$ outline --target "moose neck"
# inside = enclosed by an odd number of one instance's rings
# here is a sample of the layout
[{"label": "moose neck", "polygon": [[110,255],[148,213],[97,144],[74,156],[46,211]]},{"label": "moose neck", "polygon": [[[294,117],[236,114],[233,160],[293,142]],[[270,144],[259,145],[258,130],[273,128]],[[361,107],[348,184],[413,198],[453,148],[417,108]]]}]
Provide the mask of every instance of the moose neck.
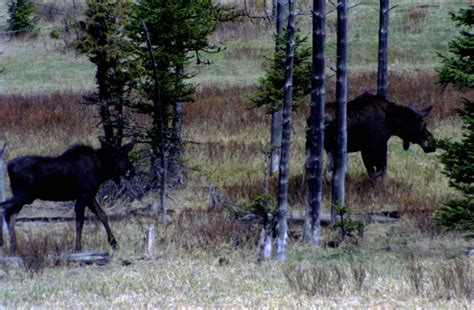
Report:
[{"label": "moose neck", "polygon": [[394,135],[400,138],[405,141],[406,140],[410,140],[409,134],[407,130],[407,123],[406,116],[409,112],[409,108],[392,103],[390,107],[390,110],[388,114],[388,126],[390,131],[390,135]]},{"label": "moose neck", "polygon": [[99,161],[99,165],[98,169],[99,171],[101,182],[113,179],[114,175],[113,174],[113,162],[112,162],[109,154],[110,152],[109,150],[105,150],[102,148],[97,150],[97,153]]}]

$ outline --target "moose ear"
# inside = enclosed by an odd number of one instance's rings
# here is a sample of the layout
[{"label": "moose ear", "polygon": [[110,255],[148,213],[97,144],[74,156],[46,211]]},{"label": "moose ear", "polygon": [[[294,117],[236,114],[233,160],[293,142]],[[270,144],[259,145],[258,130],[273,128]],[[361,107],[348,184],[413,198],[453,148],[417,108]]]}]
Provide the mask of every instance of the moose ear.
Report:
[{"label": "moose ear", "polygon": [[107,141],[106,140],[104,137],[100,137],[98,138],[100,142],[102,148],[116,148],[113,144]]},{"label": "moose ear", "polygon": [[126,152],[124,153],[129,153],[133,148],[135,144],[136,143],[133,142],[129,143],[120,147],[121,151]]},{"label": "moose ear", "polygon": [[403,143],[403,147],[406,152],[408,150],[410,146],[410,142],[408,140],[404,140]]},{"label": "moose ear", "polygon": [[418,112],[420,116],[421,115],[423,117],[425,117],[429,115],[433,108],[433,106],[431,106],[427,108]]}]

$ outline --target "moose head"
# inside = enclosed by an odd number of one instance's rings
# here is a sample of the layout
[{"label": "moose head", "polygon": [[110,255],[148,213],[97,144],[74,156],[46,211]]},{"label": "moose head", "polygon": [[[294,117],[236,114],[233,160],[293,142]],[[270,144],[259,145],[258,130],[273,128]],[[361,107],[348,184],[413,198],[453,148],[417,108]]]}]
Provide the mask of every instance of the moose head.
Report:
[{"label": "moose head", "polygon": [[112,179],[117,185],[120,184],[120,180],[121,176],[125,177],[126,179],[130,179],[135,175],[135,171],[133,166],[129,159],[128,153],[132,150],[134,146],[134,142],[129,143],[119,147],[112,144],[103,139],[100,139],[101,147],[98,151],[99,155],[102,159],[103,167],[105,169],[104,174],[107,179]]},{"label": "moose head", "polygon": [[423,110],[418,111],[413,108],[406,110],[405,114],[405,121],[399,125],[403,128],[398,129],[402,132],[401,136],[403,140],[403,148],[407,151],[409,148],[411,143],[417,144],[421,146],[425,153],[428,153],[436,151],[436,145],[434,137],[428,129],[425,121],[425,117],[427,117],[432,110],[434,106],[431,106]]}]

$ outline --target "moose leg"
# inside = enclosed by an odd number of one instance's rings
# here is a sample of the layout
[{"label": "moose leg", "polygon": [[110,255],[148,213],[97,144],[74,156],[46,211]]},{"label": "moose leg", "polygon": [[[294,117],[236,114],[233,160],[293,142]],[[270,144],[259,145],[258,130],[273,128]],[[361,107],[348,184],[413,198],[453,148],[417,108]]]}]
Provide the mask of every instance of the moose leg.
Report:
[{"label": "moose leg", "polygon": [[[9,231],[10,239],[10,247],[12,252],[16,252],[16,236],[14,227],[15,225],[15,219],[16,215],[20,212],[22,208],[28,201],[21,199],[13,198],[1,204],[4,208],[3,215],[4,219]],[[1,231],[1,241],[0,246],[3,242],[3,220],[2,218]]]},{"label": "moose leg", "polygon": [[387,170],[387,145],[385,145],[376,155],[375,164],[376,172],[374,176],[374,179],[379,180],[383,180],[386,174]]},{"label": "moose leg", "polygon": [[81,249],[81,238],[84,221],[85,208],[87,204],[87,200],[85,200],[81,198],[77,199],[75,204],[76,224],[76,230],[75,251],[80,253]]},{"label": "moose leg", "polygon": [[334,160],[332,152],[328,151],[330,152],[327,152],[327,160],[326,165],[324,171],[324,176],[327,181],[331,180],[331,176],[333,168]]},{"label": "moose leg", "polygon": [[375,175],[375,171],[374,156],[373,158],[372,152],[365,150],[361,152],[362,154],[362,158],[368,174],[369,179],[373,179],[374,175]]},{"label": "moose leg", "polygon": [[89,209],[96,215],[103,225],[106,231],[108,241],[112,248],[115,249],[118,247],[117,242],[109,226],[107,216],[95,198],[88,204]]},{"label": "moose leg", "polygon": [[[0,212],[0,247],[4,246],[3,245],[3,230],[4,224],[3,226],[4,218],[4,211]],[[3,210],[4,206],[7,202],[2,202],[4,203],[0,203],[0,210]]]}]

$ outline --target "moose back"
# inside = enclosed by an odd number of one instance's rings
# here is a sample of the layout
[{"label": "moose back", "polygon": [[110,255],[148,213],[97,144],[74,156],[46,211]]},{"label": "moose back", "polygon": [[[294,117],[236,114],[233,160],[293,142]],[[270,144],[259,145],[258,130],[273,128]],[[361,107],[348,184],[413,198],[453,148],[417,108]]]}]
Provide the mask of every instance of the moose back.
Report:
[{"label": "moose back", "polygon": [[[119,184],[121,176],[128,178],[134,176],[134,169],[128,158],[128,154],[133,148],[132,142],[119,148],[101,140],[102,147],[98,149],[83,145],[75,145],[58,157],[25,156],[14,159],[8,163],[8,171],[13,197],[5,202],[0,203],[0,208],[3,208],[3,215],[9,230],[11,250],[16,252],[16,237],[14,228],[15,218],[25,204],[30,204],[37,199],[53,201],[64,201],[75,200],[76,228],[76,236],[75,251],[81,251],[81,236],[84,220],[85,207],[88,207],[104,225],[110,245],[114,247],[118,244],[108,224],[107,216],[95,199],[96,194],[103,181],[112,180]],[[3,246],[3,221],[0,220],[0,246]]]},{"label": "moose back", "polygon": [[[347,152],[361,152],[364,165],[370,179],[383,179],[387,170],[387,144],[391,136],[399,136],[403,141],[404,150],[408,150],[410,143],[419,144],[426,153],[436,151],[434,138],[427,128],[424,118],[432,111],[432,106],[420,111],[393,103],[380,96],[368,93],[364,93],[347,103],[347,133],[348,137]],[[328,155],[328,166],[331,166],[338,147],[336,120],[327,120],[325,132],[325,149]]]}]

